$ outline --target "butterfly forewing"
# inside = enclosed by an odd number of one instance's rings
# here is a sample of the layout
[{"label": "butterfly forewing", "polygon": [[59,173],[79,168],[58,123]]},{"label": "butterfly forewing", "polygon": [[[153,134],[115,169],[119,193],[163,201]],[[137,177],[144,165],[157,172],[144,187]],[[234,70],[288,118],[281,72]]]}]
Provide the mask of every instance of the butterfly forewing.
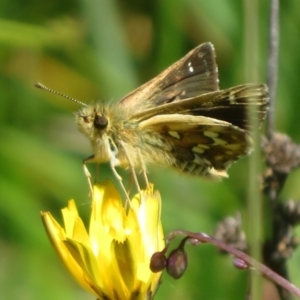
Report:
[{"label": "butterfly forewing", "polygon": [[141,112],[147,109],[151,109],[164,104],[197,96],[210,92],[218,90],[218,72],[215,57],[214,46],[210,43],[205,43],[197,47],[191,51],[184,57],[172,65],[159,75],[150,81],[140,87],[120,100],[118,104],[135,113]]},{"label": "butterfly forewing", "polygon": [[198,96],[192,98],[166,104],[141,112],[132,116],[133,119],[141,121],[148,119],[154,116],[166,114],[184,114],[204,116],[228,122],[243,129],[249,129],[248,114],[248,108],[251,106],[256,108],[251,111],[255,113],[261,123],[264,119],[267,111],[268,103],[268,90],[265,84],[248,84],[238,86],[224,90],[212,92]]}]

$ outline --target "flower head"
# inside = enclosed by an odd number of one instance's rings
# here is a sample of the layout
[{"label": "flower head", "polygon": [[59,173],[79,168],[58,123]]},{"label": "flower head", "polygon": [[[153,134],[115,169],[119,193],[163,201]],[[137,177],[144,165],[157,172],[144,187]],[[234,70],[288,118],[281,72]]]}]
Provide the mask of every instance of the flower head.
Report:
[{"label": "flower head", "polygon": [[111,182],[107,181],[103,184],[94,185],[93,189],[91,217],[88,232],[86,229],[78,213],[74,200],[70,200],[66,208],[62,209],[64,228],[59,225],[49,212],[42,212],[42,219],[49,237],[60,258],[71,273],[82,286],[100,299],[122,300],[135,299],[141,300],[152,299],[160,280],[161,273],[151,273],[149,266],[151,257],[154,252],[161,251],[164,247],[164,242],[160,218],[161,202],[158,192],[153,192],[152,186],[138,194],[131,200],[127,209],[123,205],[119,194]]}]

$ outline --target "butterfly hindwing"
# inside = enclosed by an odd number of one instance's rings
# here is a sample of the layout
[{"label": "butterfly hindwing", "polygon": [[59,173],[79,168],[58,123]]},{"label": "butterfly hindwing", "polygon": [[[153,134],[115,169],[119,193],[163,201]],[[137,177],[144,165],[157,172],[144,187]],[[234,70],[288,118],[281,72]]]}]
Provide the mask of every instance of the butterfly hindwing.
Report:
[{"label": "butterfly hindwing", "polygon": [[247,155],[251,146],[251,141],[245,131],[227,122],[222,121],[206,117],[176,114],[171,115],[162,115],[153,117],[140,123],[140,129],[158,132],[164,138],[165,142],[171,145],[171,154],[175,159],[173,166],[183,172],[206,177],[214,176],[217,171],[219,177],[221,172],[225,176],[227,168],[235,161],[242,156]]}]

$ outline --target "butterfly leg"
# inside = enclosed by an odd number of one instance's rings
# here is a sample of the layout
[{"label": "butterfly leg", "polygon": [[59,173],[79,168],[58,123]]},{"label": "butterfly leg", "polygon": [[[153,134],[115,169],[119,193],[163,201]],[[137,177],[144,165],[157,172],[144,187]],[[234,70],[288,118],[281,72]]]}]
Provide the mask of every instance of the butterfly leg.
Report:
[{"label": "butterfly leg", "polygon": [[[112,155],[112,159],[110,161],[110,165],[114,175],[120,183],[121,186],[126,196],[128,202],[130,198],[122,182],[122,178],[117,172],[115,168],[116,162],[115,164],[116,158],[115,160],[115,155]],[[91,155],[83,161],[83,166],[84,172],[87,178],[91,193],[93,193],[93,187],[91,181],[91,177],[92,177],[86,165],[87,162],[92,162],[94,158],[94,155]]]},{"label": "butterfly leg", "polygon": [[93,192],[93,187],[91,181],[91,175],[86,165],[86,162],[94,156],[92,156],[88,158],[83,161],[83,169],[88,181],[88,182],[89,187],[92,195]]},{"label": "butterfly leg", "polygon": [[123,184],[122,179],[122,177],[120,176],[115,168],[116,164],[116,160],[114,155],[113,154],[110,160],[110,166],[114,175],[119,182],[121,187],[124,192],[126,196],[127,200],[130,204],[130,199],[127,191]]},{"label": "butterfly leg", "polygon": [[110,137],[108,140],[111,152],[110,153],[110,166],[114,175],[119,182],[121,187],[124,192],[126,196],[127,202],[130,203],[130,199],[127,191],[124,186],[122,181],[122,177],[120,176],[115,168],[115,167],[117,164],[117,159],[118,149],[114,142]]},{"label": "butterfly leg", "polygon": [[140,150],[138,148],[138,154],[140,162],[140,164],[142,168],[142,174],[143,174],[147,189],[149,186],[149,181],[147,176],[146,167],[146,166],[143,159],[142,158]]},{"label": "butterfly leg", "polygon": [[134,166],[126,149],[126,147],[122,141],[121,144],[121,145],[123,149],[129,164],[129,166],[131,170],[132,175],[138,191],[140,193],[141,191],[138,181],[136,173]]}]

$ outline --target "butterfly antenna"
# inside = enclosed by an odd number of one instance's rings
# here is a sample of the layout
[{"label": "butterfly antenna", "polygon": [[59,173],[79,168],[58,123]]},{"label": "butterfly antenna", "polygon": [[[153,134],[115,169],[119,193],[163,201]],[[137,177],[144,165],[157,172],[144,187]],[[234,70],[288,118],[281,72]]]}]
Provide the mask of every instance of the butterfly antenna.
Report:
[{"label": "butterfly antenna", "polygon": [[60,96],[74,102],[79,104],[83,106],[87,106],[86,104],[72,97],[62,93],[54,90],[46,86],[41,83],[37,82],[36,84],[35,82],[35,87],[36,87],[49,92],[56,95]]}]

